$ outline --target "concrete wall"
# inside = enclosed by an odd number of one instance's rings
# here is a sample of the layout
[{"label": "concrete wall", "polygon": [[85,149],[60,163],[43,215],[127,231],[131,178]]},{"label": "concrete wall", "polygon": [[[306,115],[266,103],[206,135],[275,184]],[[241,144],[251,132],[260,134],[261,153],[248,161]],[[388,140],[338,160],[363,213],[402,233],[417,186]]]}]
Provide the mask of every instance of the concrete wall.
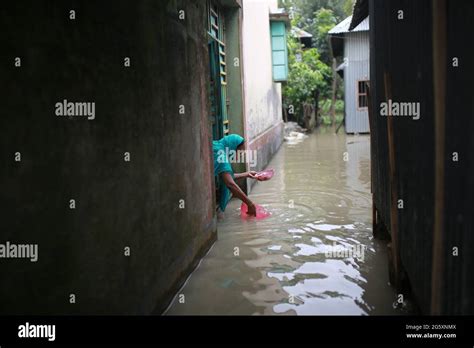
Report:
[{"label": "concrete wall", "polygon": [[[206,3],[200,0],[138,1],[117,0],[113,2],[43,0],[39,1],[11,1],[3,5],[0,15],[2,48],[0,55],[2,114],[0,121],[0,208],[2,213],[0,243],[39,243],[39,260],[35,263],[19,259],[0,259],[0,314],[139,314],[160,313],[201,255],[216,237],[211,156],[211,138],[208,114],[208,67],[206,25]],[[95,120],[55,116],[55,103],[63,100],[96,102]],[[131,57],[131,68],[124,68],[124,57]],[[14,59],[21,56],[22,67],[14,68]],[[178,12],[185,9],[186,20],[178,20]],[[14,152],[21,152],[21,162],[14,162]],[[76,209],[69,209],[69,199],[76,199]],[[76,20],[69,20],[70,9],[76,10]],[[130,152],[131,162],[124,162],[124,152]],[[76,304],[69,304],[70,294],[76,294]],[[123,255],[126,246],[131,247],[131,257]],[[185,105],[185,115],[178,114],[179,105]],[[179,199],[185,199],[185,209],[179,209]]]},{"label": "concrete wall", "polygon": [[358,108],[357,84],[359,80],[369,80],[369,56],[370,52],[369,41],[369,32],[356,32],[352,33],[346,33],[344,37],[344,57],[347,58],[347,65],[344,71],[345,103],[345,129],[347,133],[367,133],[370,131],[368,115],[368,108]]},{"label": "concrete wall", "polygon": [[281,83],[273,83],[270,26],[269,14],[278,8],[277,0],[243,0],[243,62],[244,78],[246,135],[249,143],[247,148],[257,151],[258,165],[254,169],[259,170],[265,167],[274,153],[278,150],[283,138]]},{"label": "concrete wall", "polygon": [[[241,7],[235,6],[224,7],[225,19],[226,68],[227,78],[227,87],[228,111],[229,129],[230,133],[238,134],[244,137],[246,136],[246,132],[244,118],[244,99],[243,80],[242,57],[242,11]],[[233,166],[235,172],[242,172],[246,171],[246,163],[235,163]],[[248,191],[244,181],[239,181],[243,190]]]}]

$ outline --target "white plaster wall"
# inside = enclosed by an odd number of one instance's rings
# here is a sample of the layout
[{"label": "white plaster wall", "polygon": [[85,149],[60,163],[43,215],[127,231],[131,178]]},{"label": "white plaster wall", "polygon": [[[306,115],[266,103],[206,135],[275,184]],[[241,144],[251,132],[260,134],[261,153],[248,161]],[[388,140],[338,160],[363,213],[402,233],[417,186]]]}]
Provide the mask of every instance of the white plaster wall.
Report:
[{"label": "white plaster wall", "polygon": [[270,21],[269,14],[278,8],[278,4],[277,0],[243,0],[243,22],[242,26],[244,91],[245,102],[246,131],[246,135],[249,141],[254,139],[272,127],[279,124],[282,120],[281,89],[281,83],[273,83],[270,26]]}]

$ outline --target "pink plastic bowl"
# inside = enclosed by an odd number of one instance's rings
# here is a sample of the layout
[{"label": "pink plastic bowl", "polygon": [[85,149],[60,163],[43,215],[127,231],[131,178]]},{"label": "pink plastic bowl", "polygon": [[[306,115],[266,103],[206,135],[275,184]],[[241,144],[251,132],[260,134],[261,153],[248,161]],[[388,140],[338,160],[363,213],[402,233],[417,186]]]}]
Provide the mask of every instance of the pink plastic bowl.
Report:
[{"label": "pink plastic bowl", "polygon": [[[259,219],[263,219],[268,217],[272,214],[271,213],[267,211],[261,206],[257,204],[256,207],[256,218]],[[252,218],[253,216],[247,214],[248,208],[246,204],[242,202],[241,207],[241,217],[246,219],[248,218]]]},{"label": "pink plastic bowl", "polygon": [[262,171],[257,173],[255,176],[257,179],[263,181],[268,180],[272,178],[274,174],[274,170],[272,169],[267,169],[269,170]]}]

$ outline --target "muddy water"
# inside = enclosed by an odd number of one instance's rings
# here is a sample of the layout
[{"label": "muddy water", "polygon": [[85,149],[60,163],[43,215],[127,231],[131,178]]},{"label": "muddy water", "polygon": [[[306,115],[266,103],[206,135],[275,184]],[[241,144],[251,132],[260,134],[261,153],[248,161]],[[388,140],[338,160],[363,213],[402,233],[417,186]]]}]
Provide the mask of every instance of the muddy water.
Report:
[{"label": "muddy water", "polygon": [[275,175],[271,181],[257,183],[252,190],[251,198],[271,212],[272,216],[264,220],[242,220],[240,216],[240,202],[234,199],[227,208],[225,219],[218,224],[218,240],[178,294],[167,312],[172,315],[187,314],[230,314],[343,315],[380,315],[407,314],[393,307],[397,296],[388,283],[387,260],[385,245],[372,237],[371,224],[370,167],[369,137],[319,132],[301,140],[285,142],[268,167],[275,169]]}]

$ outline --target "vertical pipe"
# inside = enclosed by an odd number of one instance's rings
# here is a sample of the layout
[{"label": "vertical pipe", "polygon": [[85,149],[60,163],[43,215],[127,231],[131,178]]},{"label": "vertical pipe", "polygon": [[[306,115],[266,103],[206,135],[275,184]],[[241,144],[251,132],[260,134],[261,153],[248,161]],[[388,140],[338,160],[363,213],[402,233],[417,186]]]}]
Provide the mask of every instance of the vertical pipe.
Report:
[{"label": "vertical pipe", "polygon": [[442,300],[443,296],[442,292],[444,265],[445,260],[444,255],[443,235],[444,227],[444,188],[445,170],[444,166],[445,160],[445,117],[446,95],[447,44],[447,35],[446,0],[434,0],[432,12],[433,54],[434,106],[435,118],[435,165],[434,218],[433,239],[432,262],[431,285],[431,314],[438,315],[442,313]]}]

